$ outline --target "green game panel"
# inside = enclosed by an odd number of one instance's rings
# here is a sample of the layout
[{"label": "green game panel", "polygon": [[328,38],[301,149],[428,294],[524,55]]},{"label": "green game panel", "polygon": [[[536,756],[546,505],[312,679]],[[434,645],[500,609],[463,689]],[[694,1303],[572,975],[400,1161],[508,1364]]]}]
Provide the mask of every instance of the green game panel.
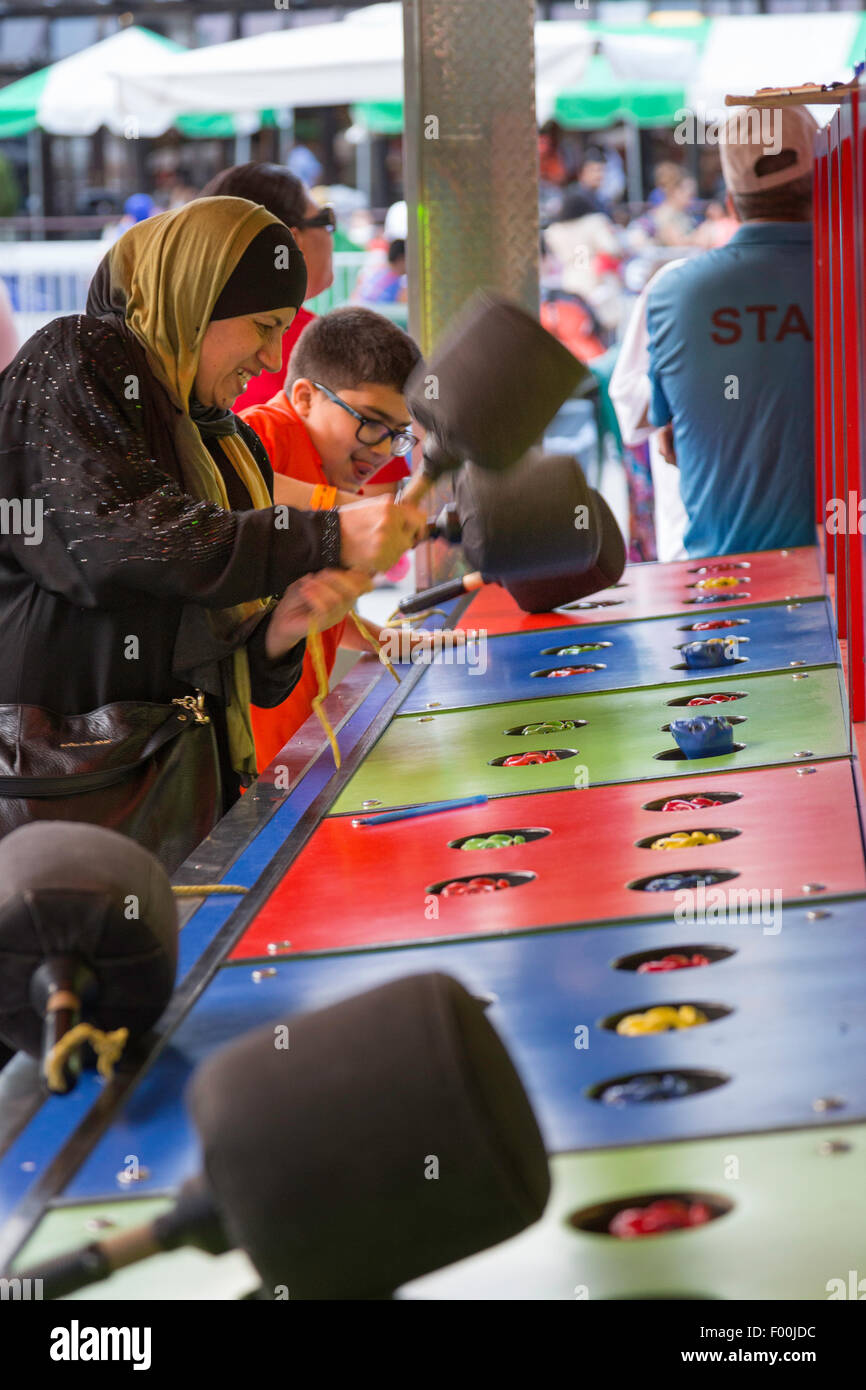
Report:
[{"label": "green game panel", "polygon": [[[866,1145],[866,1126],[855,1126],[675,1144],[560,1155],[551,1162],[555,1186],[545,1215],[536,1226],[504,1245],[407,1285],[402,1297],[465,1300],[593,1300],[694,1297],[725,1300],[825,1300],[851,1285],[850,1270],[866,1276],[866,1221],[862,1199],[862,1177]],[[701,1195],[730,1209],[704,1226],[630,1241],[573,1228],[571,1218],[615,1202],[617,1209],[667,1195]]]},{"label": "green game panel", "polygon": [[[851,1270],[865,1275],[866,1224],[861,1200],[866,1126],[858,1125],[561,1155],[552,1158],[553,1193],[543,1219],[516,1239],[405,1286],[399,1296],[413,1299],[562,1301],[692,1297],[723,1300],[822,1300],[851,1294]],[[234,1300],[256,1288],[256,1272],[239,1251],[217,1258],[183,1249],[132,1267],[72,1297],[84,1300]],[[17,1270],[156,1215],[168,1206],[167,1199],[126,1200],[53,1209],[43,1220],[16,1262]],[[626,1205],[644,1205],[658,1196],[701,1197],[725,1212],[705,1226],[627,1242],[574,1227],[570,1218],[604,1217]]]},{"label": "green game panel", "polygon": [[[757,674],[723,684],[744,697],[724,706],[724,715],[743,721],[735,725],[734,740],[745,747],[726,756],[691,760],[681,758],[671,735],[661,727],[674,718],[719,712],[721,707],[684,708],[681,703],[695,695],[712,693],[718,686],[718,676],[684,685],[665,685],[627,691],[557,697],[488,706],[472,710],[398,716],[389,726],[334,804],[334,814],[422,803],[477,794],[497,796],[592,785],[695,775],[845,756],[849,747],[839,668],[827,666],[809,672]],[[561,750],[568,755],[550,763],[506,768],[492,762],[512,754],[545,749]],[[585,725],[566,732],[524,735],[519,730],[532,723],[568,719],[585,721]],[[661,751],[675,756],[657,759]]]}]

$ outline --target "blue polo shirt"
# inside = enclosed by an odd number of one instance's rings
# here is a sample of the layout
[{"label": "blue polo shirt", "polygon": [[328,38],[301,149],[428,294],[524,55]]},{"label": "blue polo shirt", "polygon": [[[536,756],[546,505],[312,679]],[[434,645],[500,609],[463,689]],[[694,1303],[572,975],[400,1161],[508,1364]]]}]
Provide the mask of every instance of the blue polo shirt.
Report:
[{"label": "blue polo shirt", "polygon": [[647,318],[650,342],[651,422],[659,426],[672,421],[682,497],[689,521],[684,540],[688,555],[701,556],[815,544],[812,307],[812,229],[809,223],[746,223],[725,246],[702,254],[665,274],[647,297]]}]

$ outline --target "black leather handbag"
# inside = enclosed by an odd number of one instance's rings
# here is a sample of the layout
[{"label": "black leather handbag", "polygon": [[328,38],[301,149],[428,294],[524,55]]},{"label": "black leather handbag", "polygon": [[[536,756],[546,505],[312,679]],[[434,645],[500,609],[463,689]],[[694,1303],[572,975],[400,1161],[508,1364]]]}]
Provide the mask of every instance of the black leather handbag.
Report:
[{"label": "black leather handbag", "polygon": [[129,702],[114,703],[81,715],[61,716],[34,705],[0,705],[0,838],[21,825],[37,820],[65,820],[101,825],[128,836],[152,851],[171,874],[208,834],[222,814],[223,802],[219,757],[213,723],[206,712],[203,695],[179,697],[168,704]]}]

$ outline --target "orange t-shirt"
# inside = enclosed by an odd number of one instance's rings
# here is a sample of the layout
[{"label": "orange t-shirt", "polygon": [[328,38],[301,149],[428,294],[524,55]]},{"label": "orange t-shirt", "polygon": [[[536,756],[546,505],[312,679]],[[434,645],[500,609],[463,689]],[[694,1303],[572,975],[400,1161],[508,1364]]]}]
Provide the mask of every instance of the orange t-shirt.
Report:
[{"label": "orange t-shirt", "polygon": [[[252,406],[240,412],[241,417],[255,430],[264,445],[275,473],[315,485],[329,486],[319,455],[303,422],[281,390],[265,404]],[[304,656],[301,678],[287,699],[270,710],[252,705],[252,724],[256,748],[257,766],[259,773],[271,762],[312,713],[312,698],[318,693],[318,685],[309,651]],[[321,633],[323,650],[328,674],[332,670],[347,618]]]}]

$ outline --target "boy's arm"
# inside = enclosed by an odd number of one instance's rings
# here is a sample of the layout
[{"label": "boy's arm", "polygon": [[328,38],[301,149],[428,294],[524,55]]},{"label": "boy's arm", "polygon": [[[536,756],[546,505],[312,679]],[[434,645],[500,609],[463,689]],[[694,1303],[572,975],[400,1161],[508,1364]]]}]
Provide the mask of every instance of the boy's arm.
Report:
[{"label": "boy's arm", "polygon": [[[313,484],[287,477],[282,474],[274,473],[274,505],[286,505],[301,510],[310,510],[310,504],[314,488]],[[357,494],[339,491],[336,495],[335,506],[344,506],[359,500]]]}]

